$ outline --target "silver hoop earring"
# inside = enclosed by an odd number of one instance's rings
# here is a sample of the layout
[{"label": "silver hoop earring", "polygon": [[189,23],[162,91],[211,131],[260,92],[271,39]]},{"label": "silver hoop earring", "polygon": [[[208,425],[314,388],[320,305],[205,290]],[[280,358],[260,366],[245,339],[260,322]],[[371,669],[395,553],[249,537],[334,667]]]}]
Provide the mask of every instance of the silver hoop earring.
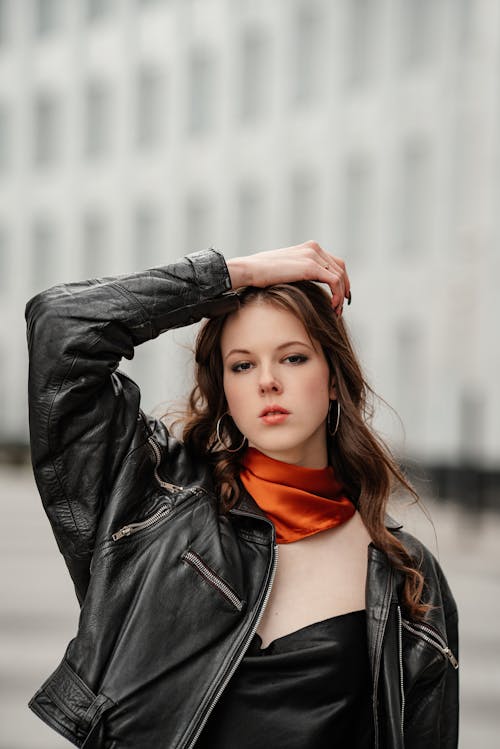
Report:
[{"label": "silver hoop earring", "polygon": [[244,436],[241,444],[235,449],[231,449],[226,446],[223,441],[220,434],[220,425],[223,418],[226,414],[229,415],[226,411],[218,420],[216,426],[216,432],[218,441],[223,448],[225,450],[232,453],[238,452],[243,446],[247,438]]},{"label": "silver hoop earring", "polygon": [[[327,424],[328,432],[330,436],[334,436],[338,429],[340,420],[340,416],[341,408],[339,400],[334,400],[336,401],[330,400],[327,418]],[[336,423],[334,431],[331,430],[331,407],[333,402],[337,403],[337,414]]]}]

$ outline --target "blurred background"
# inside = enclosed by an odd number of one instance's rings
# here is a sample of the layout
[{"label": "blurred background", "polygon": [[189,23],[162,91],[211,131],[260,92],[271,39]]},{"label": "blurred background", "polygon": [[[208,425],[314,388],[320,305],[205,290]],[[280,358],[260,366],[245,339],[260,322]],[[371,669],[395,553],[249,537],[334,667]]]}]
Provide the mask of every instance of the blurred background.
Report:
[{"label": "blurred background", "polygon": [[[27,412],[27,361],[24,307],[31,295],[55,283],[127,273],[166,264],[186,253],[212,245],[228,257],[313,240],[347,261],[354,301],[343,313],[369,383],[386,402],[378,402],[375,425],[406,467],[421,494],[434,524],[417,508],[401,501],[391,510],[438,555],[455,593],[461,614],[461,749],[499,747],[500,653],[500,408],[498,327],[500,312],[500,5],[496,0],[0,0],[0,481],[3,517],[0,526],[0,749],[54,749],[69,745],[29,711],[27,701],[59,662],[77,626],[79,606],[39,500],[29,464]],[[141,385],[143,410],[159,413],[190,386],[190,347],[195,331],[192,326],[138,347],[134,359],[121,367]]]}]

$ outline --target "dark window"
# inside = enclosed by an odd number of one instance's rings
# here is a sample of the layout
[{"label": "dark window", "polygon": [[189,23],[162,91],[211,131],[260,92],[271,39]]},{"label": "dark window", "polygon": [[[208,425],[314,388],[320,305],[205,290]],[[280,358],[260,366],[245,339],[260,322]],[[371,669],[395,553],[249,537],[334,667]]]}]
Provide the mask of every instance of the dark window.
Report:
[{"label": "dark window", "polygon": [[207,50],[194,50],[190,61],[188,113],[188,126],[191,133],[202,133],[210,131],[214,127],[215,119],[216,93],[215,88],[215,65],[212,54]]},{"label": "dark window", "polygon": [[241,47],[241,82],[239,87],[240,95],[240,115],[242,120],[255,120],[265,115],[269,105],[269,91],[270,77],[269,42],[266,34],[262,29],[245,29]]},{"label": "dark window", "polygon": [[378,52],[377,43],[379,37],[378,28],[380,20],[381,5],[373,0],[350,0],[346,3],[347,15],[347,32],[345,36],[345,47],[346,83],[350,86],[362,86],[371,83],[376,71],[378,61],[377,56]]},{"label": "dark window", "polygon": [[164,74],[162,70],[153,68],[143,68],[138,72],[137,93],[137,143],[141,146],[151,146],[160,143],[164,130],[164,106],[165,102],[164,81]]},{"label": "dark window", "polygon": [[7,170],[10,164],[11,159],[10,155],[11,147],[10,111],[5,103],[0,103],[0,173]]},{"label": "dark window", "polygon": [[31,266],[33,291],[40,291],[49,287],[53,282],[57,264],[57,239],[55,227],[53,221],[46,217],[42,217],[35,220],[33,227],[32,240],[32,259]]},{"label": "dark window", "polygon": [[290,210],[291,244],[298,244],[311,239],[315,239],[318,231],[318,207],[319,197],[317,180],[313,174],[309,172],[299,172],[292,175],[290,190]]},{"label": "dark window", "polygon": [[349,261],[356,260],[367,256],[369,252],[373,229],[373,204],[374,196],[372,168],[366,157],[356,156],[350,158],[346,164],[343,197],[344,204],[343,217],[345,223],[344,238],[344,251]]},{"label": "dark window", "polygon": [[141,270],[165,264],[166,260],[164,250],[161,240],[161,232],[159,211],[152,206],[142,205],[137,208],[135,216],[134,237],[134,246],[135,266]]},{"label": "dark window", "polygon": [[35,101],[34,108],[34,154],[35,162],[39,165],[46,165],[54,163],[58,160],[61,154],[62,123],[61,122],[61,104],[55,94],[46,93],[38,95]]},{"label": "dark window", "polygon": [[402,61],[405,66],[411,66],[424,64],[434,59],[436,43],[443,3],[439,0],[402,0],[401,5],[402,18],[401,51]]},{"label": "dark window", "polygon": [[114,8],[114,0],[87,0],[86,10],[87,18],[90,22],[97,22],[111,15]]},{"label": "dark window", "polygon": [[46,36],[58,31],[62,28],[63,16],[63,9],[67,7],[63,0],[35,0],[35,30],[38,36]]},{"label": "dark window", "polygon": [[110,254],[109,237],[108,225],[105,216],[96,212],[92,212],[85,215],[83,226],[83,252],[84,272],[85,278],[97,278],[105,276],[107,271]]},{"label": "dark window", "polygon": [[112,146],[111,115],[111,93],[109,85],[101,81],[88,83],[86,94],[85,146],[85,154],[90,157],[104,156],[109,152]]},{"label": "dark window", "polygon": [[431,233],[432,193],[431,153],[428,143],[423,140],[414,140],[406,144],[402,154],[399,216],[400,226],[399,253],[408,257],[415,256],[427,251]]},{"label": "dark window", "polygon": [[292,72],[291,81],[292,87],[291,96],[292,102],[302,106],[317,101],[320,93],[320,86],[324,73],[320,64],[324,58],[323,31],[324,18],[320,8],[315,3],[307,4],[302,3],[297,9],[294,19],[294,29],[291,37],[292,41],[290,52],[290,65]]}]

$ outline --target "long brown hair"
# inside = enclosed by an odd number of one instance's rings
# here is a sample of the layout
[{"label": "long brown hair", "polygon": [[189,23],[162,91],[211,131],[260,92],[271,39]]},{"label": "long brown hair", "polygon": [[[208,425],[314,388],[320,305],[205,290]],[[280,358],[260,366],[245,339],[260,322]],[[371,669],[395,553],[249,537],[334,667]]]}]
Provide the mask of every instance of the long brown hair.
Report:
[{"label": "long brown hair", "polygon": [[[311,337],[322,346],[341,407],[341,417],[335,437],[328,435],[327,449],[330,463],[349,496],[356,502],[362,518],[376,547],[386,553],[391,564],[403,574],[403,606],[410,616],[420,619],[429,607],[422,600],[424,578],[418,567],[418,560],[412,559],[403,545],[385,526],[386,505],[393,492],[402,487],[418,501],[418,494],[403,473],[390,449],[370,425],[374,410],[367,398],[368,394],[376,395],[366,381],[342,319],[333,313],[329,294],[318,284],[308,280],[262,288],[248,286],[238,290],[241,307],[254,302],[273,304],[292,313],[301,321]],[[215,429],[216,422],[228,410],[223,385],[223,366],[220,343],[227,315],[205,321],[197,334],[195,346],[195,385],[188,398],[188,405],[182,420],[184,425],[182,437],[187,448],[195,454],[202,455],[212,463],[214,480],[218,489],[220,510],[224,514],[237,502],[240,490],[238,480],[242,450],[231,453],[218,440]],[[223,438],[225,446],[234,449],[243,443],[243,436],[231,418],[225,417]]]}]

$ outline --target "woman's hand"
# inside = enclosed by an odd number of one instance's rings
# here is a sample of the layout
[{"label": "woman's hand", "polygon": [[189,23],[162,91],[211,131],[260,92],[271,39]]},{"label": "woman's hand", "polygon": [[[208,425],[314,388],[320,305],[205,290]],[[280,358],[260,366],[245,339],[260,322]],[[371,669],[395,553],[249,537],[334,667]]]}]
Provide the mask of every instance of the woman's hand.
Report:
[{"label": "woman's hand", "polygon": [[326,251],[315,241],[310,240],[299,245],[255,253],[251,255],[226,259],[233,289],[249,285],[263,287],[281,283],[288,283],[301,280],[310,280],[328,284],[332,293],[332,305],[339,317],[342,313],[344,297],[351,301],[350,282],[343,260],[332,255]]}]

